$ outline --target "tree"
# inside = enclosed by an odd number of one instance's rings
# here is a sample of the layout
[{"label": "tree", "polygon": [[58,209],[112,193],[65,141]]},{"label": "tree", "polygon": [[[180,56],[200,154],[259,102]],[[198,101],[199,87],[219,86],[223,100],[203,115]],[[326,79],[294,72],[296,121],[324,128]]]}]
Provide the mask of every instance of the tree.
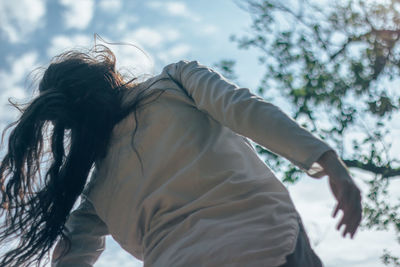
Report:
[{"label": "tree", "polygon": [[[390,129],[395,117],[399,116],[400,100],[400,92],[395,85],[399,83],[400,61],[400,0],[377,1],[369,0],[318,1],[296,0],[285,1],[275,0],[244,0],[237,3],[252,15],[251,32],[245,36],[231,36],[241,49],[256,48],[260,53],[259,62],[265,66],[265,73],[257,92],[264,97],[268,97],[271,90],[278,90],[289,102],[293,110],[293,115],[307,128],[324,139],[337,149],[349,168],[361,169],[370,173],[371,177],[368,181],[369,191],[364,204],[364,227],[384,230],[394,226],[400,243],[400,202],[393,204],[386,200],[390,183],[394,179],[400,176],[399,160],[395,158],[390,139]],[[299,179],[301,172],[294,166],[270,153],[258,145],[257,151],[265,157],[269,165],[284,172],[284,181],[293,183]],[[234,78],[233,60],[223,60],[216,65],[224,73]],[[385,250],[382,259],[384,263],[400,266],[399,259]]]}]

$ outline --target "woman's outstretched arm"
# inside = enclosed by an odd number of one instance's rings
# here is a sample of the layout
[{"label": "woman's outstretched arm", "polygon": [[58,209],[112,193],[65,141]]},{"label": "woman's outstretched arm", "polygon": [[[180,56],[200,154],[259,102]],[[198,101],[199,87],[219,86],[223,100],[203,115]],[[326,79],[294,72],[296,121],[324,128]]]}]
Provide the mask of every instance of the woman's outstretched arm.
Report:
[{"label": "woman's outstretched arm", "polygon": [[[163,71],[172,79],[179,84],[193,100],[197,108],[205,112],[225,126],[237,133],[249,138],[273,152],[286,158],[304,170],[309,171],[315,167],[317,159],[326,151],[333,150],[330,146],[318,138],[302,127],[275,105],[250,92],[249,88],[240,88],[227,80],[217,72],[194,61],[190,62],[186,61],[180,61],[180,62],[166,66]],[[314,177],[319,177],[325,174],[320,172],[314,173],[308,173]]]},{"label": "woman's outstretched arm", "polygon": [[179,84],[193,100],[198,109],[204,111],[223,125],[240,134],[249,138],[273,152],[286,158],[304,170],[311,176],[317,178],[328,175],[331,188],[338,203],[334,213],[335,217],[339,209],[343,211],[343,216],[338,225],[338,229],[345,224],[344,236],[348,233],[353,236],[359,225],[361,218],[361,201],[360,192],[350,176],[344,164],[330,146],[301,126],[276,106],[253,94],[246,88],[240,88],[227,80],[218,73],[196,61],[180,61],[180,62],[166,66],[163,71],[172,79]]},{"label": "woman's outstretched arm", "polygon": [[82,200],[80,206],[70,214],[66,224],[66,238],[68,238],[69,242],[63,239],[58,242],[53,252],[52,262],[51,267],[68,267],[72,266],[81,267],[92,267],[105,248],[105,237],[108,233],[108,229],[102,220],[97,215],[91,203],[87,199],[82,196]]}]

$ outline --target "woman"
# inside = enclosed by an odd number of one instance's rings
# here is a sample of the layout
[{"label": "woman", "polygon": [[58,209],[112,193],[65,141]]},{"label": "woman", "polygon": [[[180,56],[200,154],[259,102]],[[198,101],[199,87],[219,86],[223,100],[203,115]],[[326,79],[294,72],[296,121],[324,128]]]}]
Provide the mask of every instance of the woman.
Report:
[{"label": "woman", "polygon": [[[17,236],[19,243],[1,258],[0,266],[26,266],[40,263],[57,242],[52,258],[52,266],[92,266],[104,249],[105,236],[109,234],[127,251],[144,262],[144,266],[321,266],[321,262],[310,247],[299,216],[286,189],[257,155],[247,137],[289,160],[316,178],[328,175],[331,188],[338,202],[335,212],[344,211],[338,227],[344,226],[343,236],[350,234],[352,238],[361,220],[360,192],[353,182],[342,162],[328,145],[302,128],[275,106],[254,95],[247,88],[239,88],[214,71],[196,62],[182,61],[166,66],[160,74],[140,83],[133,80],[126,82],[115,69],[115,58],[111,51],[106,48],[88,53],[69,52],[55,58],[45,72],[39,86],[39,94],[23,111],[9,136],[8,150],[0,166],[2,189],[2,210],[6,219],[1,226],[0,239],[2,245]],[[81,202],[78,208],[71,212],[75,203],[81,195]]]}]

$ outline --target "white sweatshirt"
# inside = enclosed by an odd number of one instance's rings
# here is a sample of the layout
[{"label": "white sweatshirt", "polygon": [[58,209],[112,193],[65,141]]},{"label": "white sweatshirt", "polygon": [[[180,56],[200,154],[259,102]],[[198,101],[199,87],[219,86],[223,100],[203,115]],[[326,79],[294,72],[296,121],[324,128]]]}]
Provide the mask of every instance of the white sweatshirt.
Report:
[{"label": "white sweatshirt", "polygon": [[[136,124],[132,113],[114,128],[112,139],[106,158],[97,163],[89,184],[83,195],[83,202],[70,216],[66,225],[68,238],[73,242],[68,252],[52,262],[52,266],[72,266],[77,267],[92,266],[104,249],[105,236],[109,234],[128,252],[144,262],[144,266],[164,267],[193,266],[278,266],[285,263],[285,256],[293,252],[297,238],[299,217],[287,190],[259,157],[247,138],[288,159],[314,177],[323,176],[323,170],[311,173],[311,167],[319,157],[332,148],[301,127],[277,107],[250,92],[248,88],[239,88],[211,69],[201,65],[196,61],[181,61],[165,67],[160,75],[154,76],[139,86],[149,86],[149,90],[167,89],[159,97],[138,110],[137,131],[133,140],[143,164],[143,172],[138,158],[132,147],[132,134]],[[138,90],[132,89],[124,99],[124,105],[129,105]]]}]

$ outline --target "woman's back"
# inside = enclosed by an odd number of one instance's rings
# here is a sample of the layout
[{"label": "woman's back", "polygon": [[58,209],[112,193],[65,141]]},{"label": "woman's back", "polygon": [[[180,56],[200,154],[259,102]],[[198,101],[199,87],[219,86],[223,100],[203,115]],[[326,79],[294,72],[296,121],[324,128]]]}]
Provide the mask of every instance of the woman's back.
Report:
[{"label": "woman's back", "polygon": [[[232,266],[257,266],[262,263],[268,266],[283,265],[285,256],[293,251],[298,230],[299,219],[286,189],[260,159],[247,139],[224,126],[205,111],[199,110],[196,102],[207,101],[207,98],[193,99],[188,91],[171,78],[178,77],[182,73],[176,73],[171,77],[166,73],[173,68],[186,68],[185,72],[192,72],[191,80],[217,75],[195,62],[182,62],[166,67],[162,73],[143,84],[152,84],[149,90],[167,89],[157,99],[138,111],[137,130],[134,143],[141,160],[136,155],[131,145],[133,129],[137,125],[132,114],[115,127],[109,151],[106,158],[97,164],[97,171],[94,176],[87,197],[110,233],[123,248],[143,260],[147,266],[193,266],[201,259],[203,266],[221,266],[226,263]],[[234,110],[241,101],[249,101],[249,94],[243,94],[229,104]],[[224,82],[224,88],[207,85],[208,90],[218,90],[221,98],[231,84]],[[320,141],[313,144],[320,153],[330,149],[327,145]],[[248,122],[229,121],[237,127],[247,126]],[[127,94],[125,104],[129,104],[129,100],[131,91]],[[274,140],[265,140],[266,143],[279,141],[278,137]],[[243,116],[251,116],[250,108]],[[255,132],[255,127],[243,132]],[[213,103],[202,103],[212,108]],[[229,116],[228,111],[220,116]],[[277,114],[265,114],[272,117]]]}]

